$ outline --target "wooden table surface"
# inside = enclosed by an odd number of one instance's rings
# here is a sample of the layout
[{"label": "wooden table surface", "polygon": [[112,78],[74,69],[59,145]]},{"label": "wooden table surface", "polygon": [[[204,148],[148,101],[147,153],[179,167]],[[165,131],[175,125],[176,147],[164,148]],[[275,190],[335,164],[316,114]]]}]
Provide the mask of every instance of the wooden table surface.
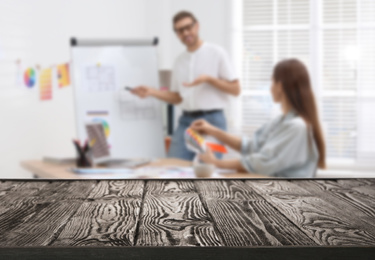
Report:
[{"label": "wooden table surface", "polygon": [[191,259],[237,257],[245,259],[251,253],[253,257],[280,256],[310,259],[320,256],[328,256],[332,254],[345,258],[349,256],[366,258],[375,255],[375,179],[301,180],[264,180],[228,179],[226,180],[97,180],[46,181],[42,180],[4,180],[0,181],[0,254],[9,258],[40,259],[47,259],[58,254],[69,259],[84,257],[94,258],[105,255],[107,259],[131,256],[136,258]]},{"label": "wooden table surface", "polygon": [[[25,169],[31,172],[34,176],[38,178],[57,179],[92,179],[96,175],[90,176],[87,174],[77,174],[73,173],[70,169],[75,167],[74,165],[66,164],[57,164],[45,162],[41,160],[29,160],[21,162],[21,166]],[[162,158],[154,161],[142,167],[192,167],[192,162],[179,159],[169,158]],[[251,173],[232,173],[228,174],[220,174],[224,178],[267,178],[267,176]]]}]

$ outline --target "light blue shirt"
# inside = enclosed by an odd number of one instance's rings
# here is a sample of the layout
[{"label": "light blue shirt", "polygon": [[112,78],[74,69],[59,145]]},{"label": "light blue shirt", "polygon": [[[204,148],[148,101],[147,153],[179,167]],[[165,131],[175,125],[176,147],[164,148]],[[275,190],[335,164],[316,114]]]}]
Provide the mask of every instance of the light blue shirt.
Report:
[{"label": "light blue shirt", "polygon": [[279,116],[264,125],[255,132],[252,139],[243,136],[241,148],[241,162],[247,171],[260,174],[276,177],[305,178],[315,177],[319,155],[315,142],[313,138],[311,129],[308,128],[304,120],[294,112],[289,112],[288,114]]}]

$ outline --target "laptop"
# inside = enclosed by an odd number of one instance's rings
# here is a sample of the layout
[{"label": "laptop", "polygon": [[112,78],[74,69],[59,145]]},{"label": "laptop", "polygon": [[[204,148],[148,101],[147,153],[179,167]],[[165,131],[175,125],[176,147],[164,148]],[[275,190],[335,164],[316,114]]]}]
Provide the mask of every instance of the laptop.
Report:
[{"label": "laptop", "polygon": [[103,125],[99,122],[92,122],[90,123],[86,123],[85,125],[89,143],[91,147],[91,155],[94,165],[107,167],[110,168],[133,168],[144,165],[152,161],[150,159],[142,158],[138,159],[112,158],[110,154],[109,146],[107,142],[107,138],[106,138]]}]

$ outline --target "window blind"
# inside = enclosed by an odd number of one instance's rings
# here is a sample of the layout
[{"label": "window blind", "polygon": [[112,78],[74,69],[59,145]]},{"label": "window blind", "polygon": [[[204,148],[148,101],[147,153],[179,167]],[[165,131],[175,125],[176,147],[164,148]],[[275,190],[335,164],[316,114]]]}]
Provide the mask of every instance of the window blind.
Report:
[{"label": "window blind", "polygon": [[322,5],[322,24],[321,28],[322,38],[322,57],[323,65],[321,69],[322,79],[322,93],[323,121],[326,127],[327,148],[328,156],[333,159],[346,159],[359,163],[374,164],[375,154],[375,127],[373,114],[371,110],[375,109],[374,87],[375,79],[373,72],[375,68],[374,49],[375,43],[374,39],[375,27],[375,1],[367,0],[323,0]]},{"label": "window blind", "polygon": [[309,26],[310,22],[309,1],[292,0],[266,1],[259,1],[243,0],[243,48],[244,52],[242,77],[242,130],[244,135],[251,136],[255,130],[280,112],[279,107],[273,104],[272,98],[270,94],[271,78],[273,66],[279,60],[290,57],[295,57],[300,59],[310,66]]},{"label": "window blind", "polygon": [[272,102],[269,92],[271,81],[272,68],[278,61],[287,58],[297,58],[303,61],[309,70],[318,103],[320,107],[320,114],[326,138],[328,162],[333,161],[340,161],[370,164],[375,164],[375,86],[375,0],[273,0],[263,1],[243,0],[243,45],[242,84],[243,88],[242,101],[242,128],[243,134],[251,136],[257,128],[274,116],[279,111]]}]

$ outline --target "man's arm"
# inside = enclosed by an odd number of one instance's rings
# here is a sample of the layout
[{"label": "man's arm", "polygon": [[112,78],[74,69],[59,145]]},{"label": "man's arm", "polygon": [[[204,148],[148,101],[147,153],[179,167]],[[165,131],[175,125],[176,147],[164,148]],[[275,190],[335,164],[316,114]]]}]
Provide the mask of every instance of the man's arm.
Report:
[{"label": "man's arm", "polygon": [[132,89],[132,93],[142,98],[145,98],[151,96],[171,104],[178,104],[182,102],[182,99],[179,93],[177,92],[166,91],[162,91],[157,89],[145,86],[139,86],[137,87]]},{"label": "man's arm", "polygon": [[229,81],[211,77],[208,78],[208,83],[214,86],[220,90],[224,92],[235,96],[239,96],[240,94],[240,87],[239,80]]},{"label": "man's arm", "polygon": [[206,75],[202,75],[190,83],[184,83],[185,88],[186,87],[193,87],[203,83],[207,83],[226,93],[236,96],[240,95],[240,85],[239,80],[228,81],[226,80],[216,78]]}]

